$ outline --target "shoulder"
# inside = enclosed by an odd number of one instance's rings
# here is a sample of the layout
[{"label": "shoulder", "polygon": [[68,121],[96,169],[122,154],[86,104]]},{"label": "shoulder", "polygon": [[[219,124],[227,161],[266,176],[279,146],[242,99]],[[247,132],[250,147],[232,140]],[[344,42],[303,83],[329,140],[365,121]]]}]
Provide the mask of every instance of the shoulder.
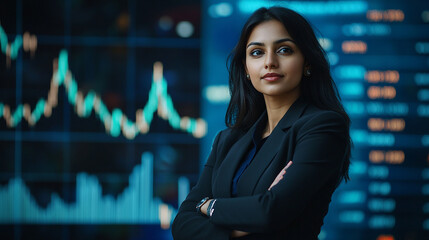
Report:
[{"label": "shoulder", "polygon": [[298,128],[301,132],[305,133],[309,131],[313,131],[317,130],[322,131],[328,131],[332,132],[345,133],[345,131],[348,131],[348,127],[346,119],[339,113],[331,110],[326,110],[318,108],[313,105],[309,105],[306,110],[300,118],[293,124],[292,128]]},{"label": "shoulder", "polygon": [[340,123],[346,123],[346,121],[343,116],[339,113],[332,110],[326,110],[318,108],[312,105],[310,105],[310,106],[307,110],[299,120],[308,122],[308,121],[312,122],[313,121],[321,121],[323,122],[328,121],[332,121]]},{"label": "shoulder", "polygon": [[229,144],[229,143],[237,141],[240,137],[244,135],[246,132],[244,131],[232,128],[226,128],[218,132],[214,141],[217,142],[222,145],[226,143]]},{"label": "shoulder", "polygon": [[227,128],[218,132],[215,137],[212,146],[212,151],[216,152],[218,157],[222,158],[230,149],[236,142],[240,140],[240,139],[246,132],[244,131],[232,128]]}]

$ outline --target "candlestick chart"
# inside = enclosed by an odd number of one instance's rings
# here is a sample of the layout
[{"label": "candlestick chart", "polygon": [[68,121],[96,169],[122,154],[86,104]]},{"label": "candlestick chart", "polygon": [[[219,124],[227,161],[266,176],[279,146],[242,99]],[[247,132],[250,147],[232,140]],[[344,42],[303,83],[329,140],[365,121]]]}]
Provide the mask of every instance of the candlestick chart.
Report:
[{"label": "candlestick chart", "polygon": [[[68,97],[69,102],[75,107],[77,114],[81,117],[88,117],[93,109],[104,124],[107,132],[114,136],[118,136],[122,130],[123,135],[130,139],[134,138],[138,133],[147,133],[155,111],[158,110],[158,114],[163,118],[168,120],[171,126],[176,129],[180,129],[191,133],[197,137],[202,137],[205,135],[207,126],[204,120],[200,119],[196,120],[188,117],[181,118],[173,106],[173,101],[167,92],[167,83],[162,74],[162,63],[158,62],[154,64],[153,84],[149,92],[149,100],[143,109],[137,110],[136,115],[136,123],[132,122],[122,113],[120,109],[114,109],[111,114],[101,99],[92,90],[84,97],[71,73],[68,68],[68,59],[66,50],[62,50],[58,58],[54,62],[54,70],[47,99],[40,99],[37,103],[34,110],[31,112],[29,104],[21,104],[11,113],[10,107],[6,104],[0,102],[0,117],[3,117],[9,127],[15,127],[23,118],[27,121],[29,125],[35,125],[42,115],[49,118],[53,107],[57,107],[58,87],[64,84]],[[18,37],[12,44],[7,43],[6,35],[0,24],[0,30],[1,46],[2,52],[7,53],[8,59],[12,58],[16,58],[19,47],[22,46],[22,38]]]}]

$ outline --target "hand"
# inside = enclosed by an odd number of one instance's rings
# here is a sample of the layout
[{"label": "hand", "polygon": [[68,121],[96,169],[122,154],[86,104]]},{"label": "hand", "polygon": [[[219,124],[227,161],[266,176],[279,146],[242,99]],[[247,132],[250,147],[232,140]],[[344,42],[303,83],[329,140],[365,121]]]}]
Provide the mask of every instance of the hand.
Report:
[{"label": "hand", "polygon": [[235,230],[234,229],[231,233],[231,237],[234,238],[242,237],[247,235],[250,233],[241,231]]},{"label": "hand", "polygon": [[289,161],[287,165],[282,169],[275,179],[271,185],[268,189],[268,190],[272,190],[270,189],[275,186],[282,178],[283,180],[283,176],[286,172],[286,169],[290,167],[291,164],[292,166],[292,161]]}]

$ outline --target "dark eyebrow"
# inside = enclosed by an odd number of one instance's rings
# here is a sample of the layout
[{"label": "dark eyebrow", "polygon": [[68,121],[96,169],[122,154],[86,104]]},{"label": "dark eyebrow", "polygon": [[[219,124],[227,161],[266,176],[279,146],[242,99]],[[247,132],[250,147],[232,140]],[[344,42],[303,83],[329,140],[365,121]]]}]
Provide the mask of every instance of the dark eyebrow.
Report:
[{"label": "dark eyebrow", "polygon": [[[289,38],[284,38],[282,39],[276,40],[274,43],[276,44],[289,41],[295,44],[296,44],[295,41]],[[265,44],[260,42],[251,42],[247,45],[246,49],[247,48],[253,45],[260,46],[265,46]]]},{"label": "dark eyebrow", "polygon": [[283,38],[285,39],[280,39],[274,42],[274,43],[278,44],[277,43],[285,42],[289,41],[295,44],[295,41],[293,39],[287,38]]}]

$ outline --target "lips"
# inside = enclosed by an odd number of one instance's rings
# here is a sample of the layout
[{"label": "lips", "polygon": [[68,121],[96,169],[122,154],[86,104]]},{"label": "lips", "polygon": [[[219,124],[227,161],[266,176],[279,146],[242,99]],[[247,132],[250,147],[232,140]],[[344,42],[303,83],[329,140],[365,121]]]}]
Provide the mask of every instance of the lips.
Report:
[{"label": "lips", "polygon": [[283,75],[275,73],[268,73],[266,74],[261,78],[267,81],[275,81],[282,77],[283,77]]}]

